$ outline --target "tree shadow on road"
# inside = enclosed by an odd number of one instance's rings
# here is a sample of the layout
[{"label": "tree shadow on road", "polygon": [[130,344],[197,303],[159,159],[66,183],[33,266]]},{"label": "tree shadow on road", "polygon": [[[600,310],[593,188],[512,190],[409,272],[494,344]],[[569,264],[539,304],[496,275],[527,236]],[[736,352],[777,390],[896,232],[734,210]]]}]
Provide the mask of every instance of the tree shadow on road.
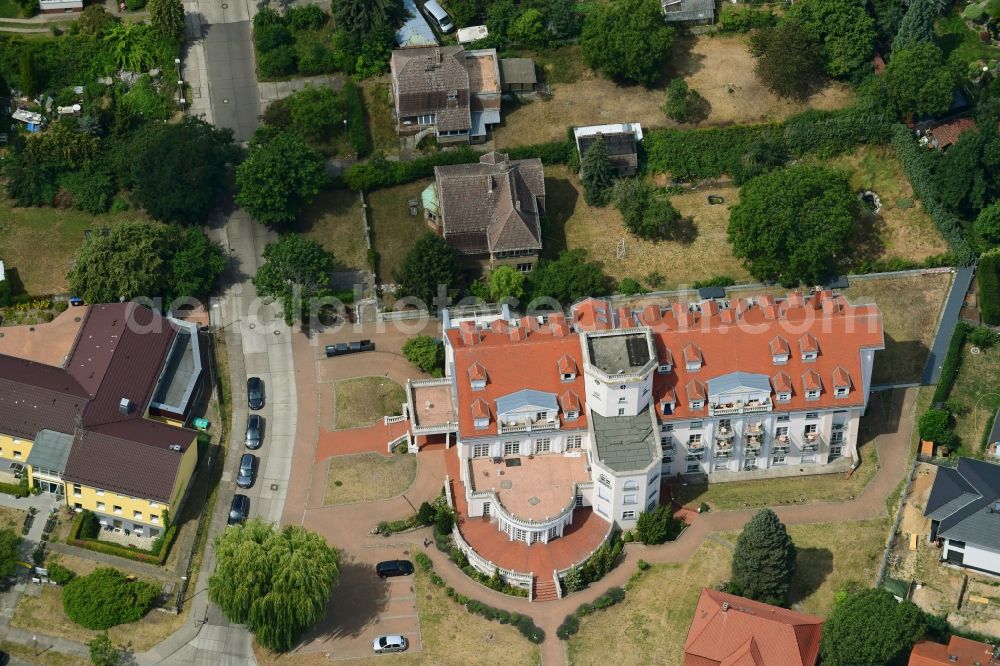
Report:
[{"label": "tree shadow on road", "polygon": [[377,577],[371,564],[353,561],[342,562],[340,579],[327,604],[325,616],[316,626],[303,637],[302,643],[308,643],[315,640],[327,640],[333,638],[358,637],[387,608],[390,597],[389,583]]}]

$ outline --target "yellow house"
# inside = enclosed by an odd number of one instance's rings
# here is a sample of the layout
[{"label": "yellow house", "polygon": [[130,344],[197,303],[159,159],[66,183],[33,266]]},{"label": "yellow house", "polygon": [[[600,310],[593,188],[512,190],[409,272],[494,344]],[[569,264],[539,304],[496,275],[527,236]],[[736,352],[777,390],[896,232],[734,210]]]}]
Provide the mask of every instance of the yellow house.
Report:
[{"label": "yellow house", "polygon": [[89,307],[63,366],[59,367],[0,353],[0,468],[28,478],[30,486],[64,497],[71,507],[93,511],[109,529],[131,530],[138,536],[156,537],[163,531],[165,512],[178,516],[198,463],[197,433],[185,427],[202,386],[201,350],[195,326],[161,316],[133,302]]}]

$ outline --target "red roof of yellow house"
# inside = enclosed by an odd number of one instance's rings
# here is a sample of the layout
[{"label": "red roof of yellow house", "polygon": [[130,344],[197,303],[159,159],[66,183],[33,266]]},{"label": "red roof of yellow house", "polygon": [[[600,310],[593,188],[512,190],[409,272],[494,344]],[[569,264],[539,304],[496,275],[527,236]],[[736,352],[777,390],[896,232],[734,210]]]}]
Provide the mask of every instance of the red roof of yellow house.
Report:
[{"label": "red roof of yellow house", "polygon": [[814,666],[818,656],[823,619],[709,589],[703,589],[685,643],[685,666]]},{"label": "red roof of yellow house", "polygon": [[929,641],[919,641],[914,645],[909,658],[908,666],[996,666],[1000,661],[993,659],[994,648],[988,644],[959,637],[952,636],[947,646]]}]

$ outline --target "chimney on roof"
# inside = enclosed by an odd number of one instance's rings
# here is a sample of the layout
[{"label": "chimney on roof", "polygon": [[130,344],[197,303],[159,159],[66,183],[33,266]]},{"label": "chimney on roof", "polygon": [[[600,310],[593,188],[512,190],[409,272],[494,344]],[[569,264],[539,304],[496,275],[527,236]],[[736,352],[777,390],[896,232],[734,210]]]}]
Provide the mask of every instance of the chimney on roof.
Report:
[{"label": "chimney on roof", "polygon": [[493,175],[488,175],[487,178],[487,189],[488,193],[492,193],[494,189],[494,179]]},{"label": "chimney on roof", "polygon": [[723,602],[721,609],[724,613],[728,611],[729,607],[729,603],[727,602]]},{"label": "chimney on roof", "polygon": [[183,449],[180,445],[176,444],[170,444],[169,449],[173,451],[179,452]]},{"label": "chimney on roof", "polygon": [[119,410],[121,414],[127,416],[132,412],[133,404],[129,398],[123,397],[120,401],[119,406]]},{"label": "chimney on roof", "polygon": [[824,314],[833,314],[837,313],[840,309],[840,304],[832,297],[825,298],[821,301]]},{"label": "chimney on roof", "polygon": [[479,333],[474,321],[462,321],[459,325],[460,333],[463,344],[471,346],[479,342]]}]

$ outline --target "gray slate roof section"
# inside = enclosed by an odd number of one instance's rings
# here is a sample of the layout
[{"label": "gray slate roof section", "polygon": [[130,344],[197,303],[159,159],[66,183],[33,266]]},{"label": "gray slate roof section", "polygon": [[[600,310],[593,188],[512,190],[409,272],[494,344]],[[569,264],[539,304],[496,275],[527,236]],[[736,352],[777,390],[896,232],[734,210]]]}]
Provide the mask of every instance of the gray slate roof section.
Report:
[{"label": "gray slate roof section", "polygon": [[507,395],[497,399],[496,403],[497,413],[502,414],[509,413],[528,406],[533,406],[554,411],[558,409],[557,395],[532,389],[525,389]]},{"label": "gray slate roof section", "polygon": [[958,470],[939,466],[925,510],[925,515],[933,520],[941,520],[980,496],[974,487],[959,474]]},{"label": "gray slate roof section", "polygon": [[724,394],[744,388],[769,394],[771,390],[769,379],[766,375],[742,372],[734,372],[707,380],[709,396]]},{"label": "gray slate roof section", "polygon": [[[932,511],[940,522],[938,535],[944,538],[967,542],[973,545],[1000,552],[1000,513],[992,508],[1000,499],[1000,466],[970,458],[961,458],[954,474],[940,474],[944,470],[939,469],[930,497],[936,502],[950,497],[949,501],[934,509],[929,499],[926,516]],[[967,486],[971,486],[978,497],[960,507],[947,516],[942,516],[947,505],[957,505],[963,494],[969,494]],[[945,484],[935,497],[939,477]],[[955,478],[955,474],[961,477],[961,481]]]},{"label": "gray slate roof section", "polygon": [[34,469],[42,468],[59,472],[63,472],[75,437],[71,434],[60,433],[50,430],[42,430],[37,435],[27,461]]},{"label": "gray slate roof section", "polygon": [[529,83],[533,84],[537,82],[535,68],[533,60],[529,58],[504,58],[500,60],[501,77],[504,84],[517,83]]},{"label": "gray slate roof section", "polygon": [[714,20],[715,0],[681,0],[677,3],[673,0],[662,0],[663,7],[666,21],[671,22],[696,21],[709,21]]},{"label": "gray slate roof section", "polygon": [[605,466],[615,472],[635,472],[644,471],[652,462],[660,457],[658,438],[649,410],[646,408],[636,416],[604,417],[592,411],[589,416],[593,429],[595,446],[598,458]]}]

